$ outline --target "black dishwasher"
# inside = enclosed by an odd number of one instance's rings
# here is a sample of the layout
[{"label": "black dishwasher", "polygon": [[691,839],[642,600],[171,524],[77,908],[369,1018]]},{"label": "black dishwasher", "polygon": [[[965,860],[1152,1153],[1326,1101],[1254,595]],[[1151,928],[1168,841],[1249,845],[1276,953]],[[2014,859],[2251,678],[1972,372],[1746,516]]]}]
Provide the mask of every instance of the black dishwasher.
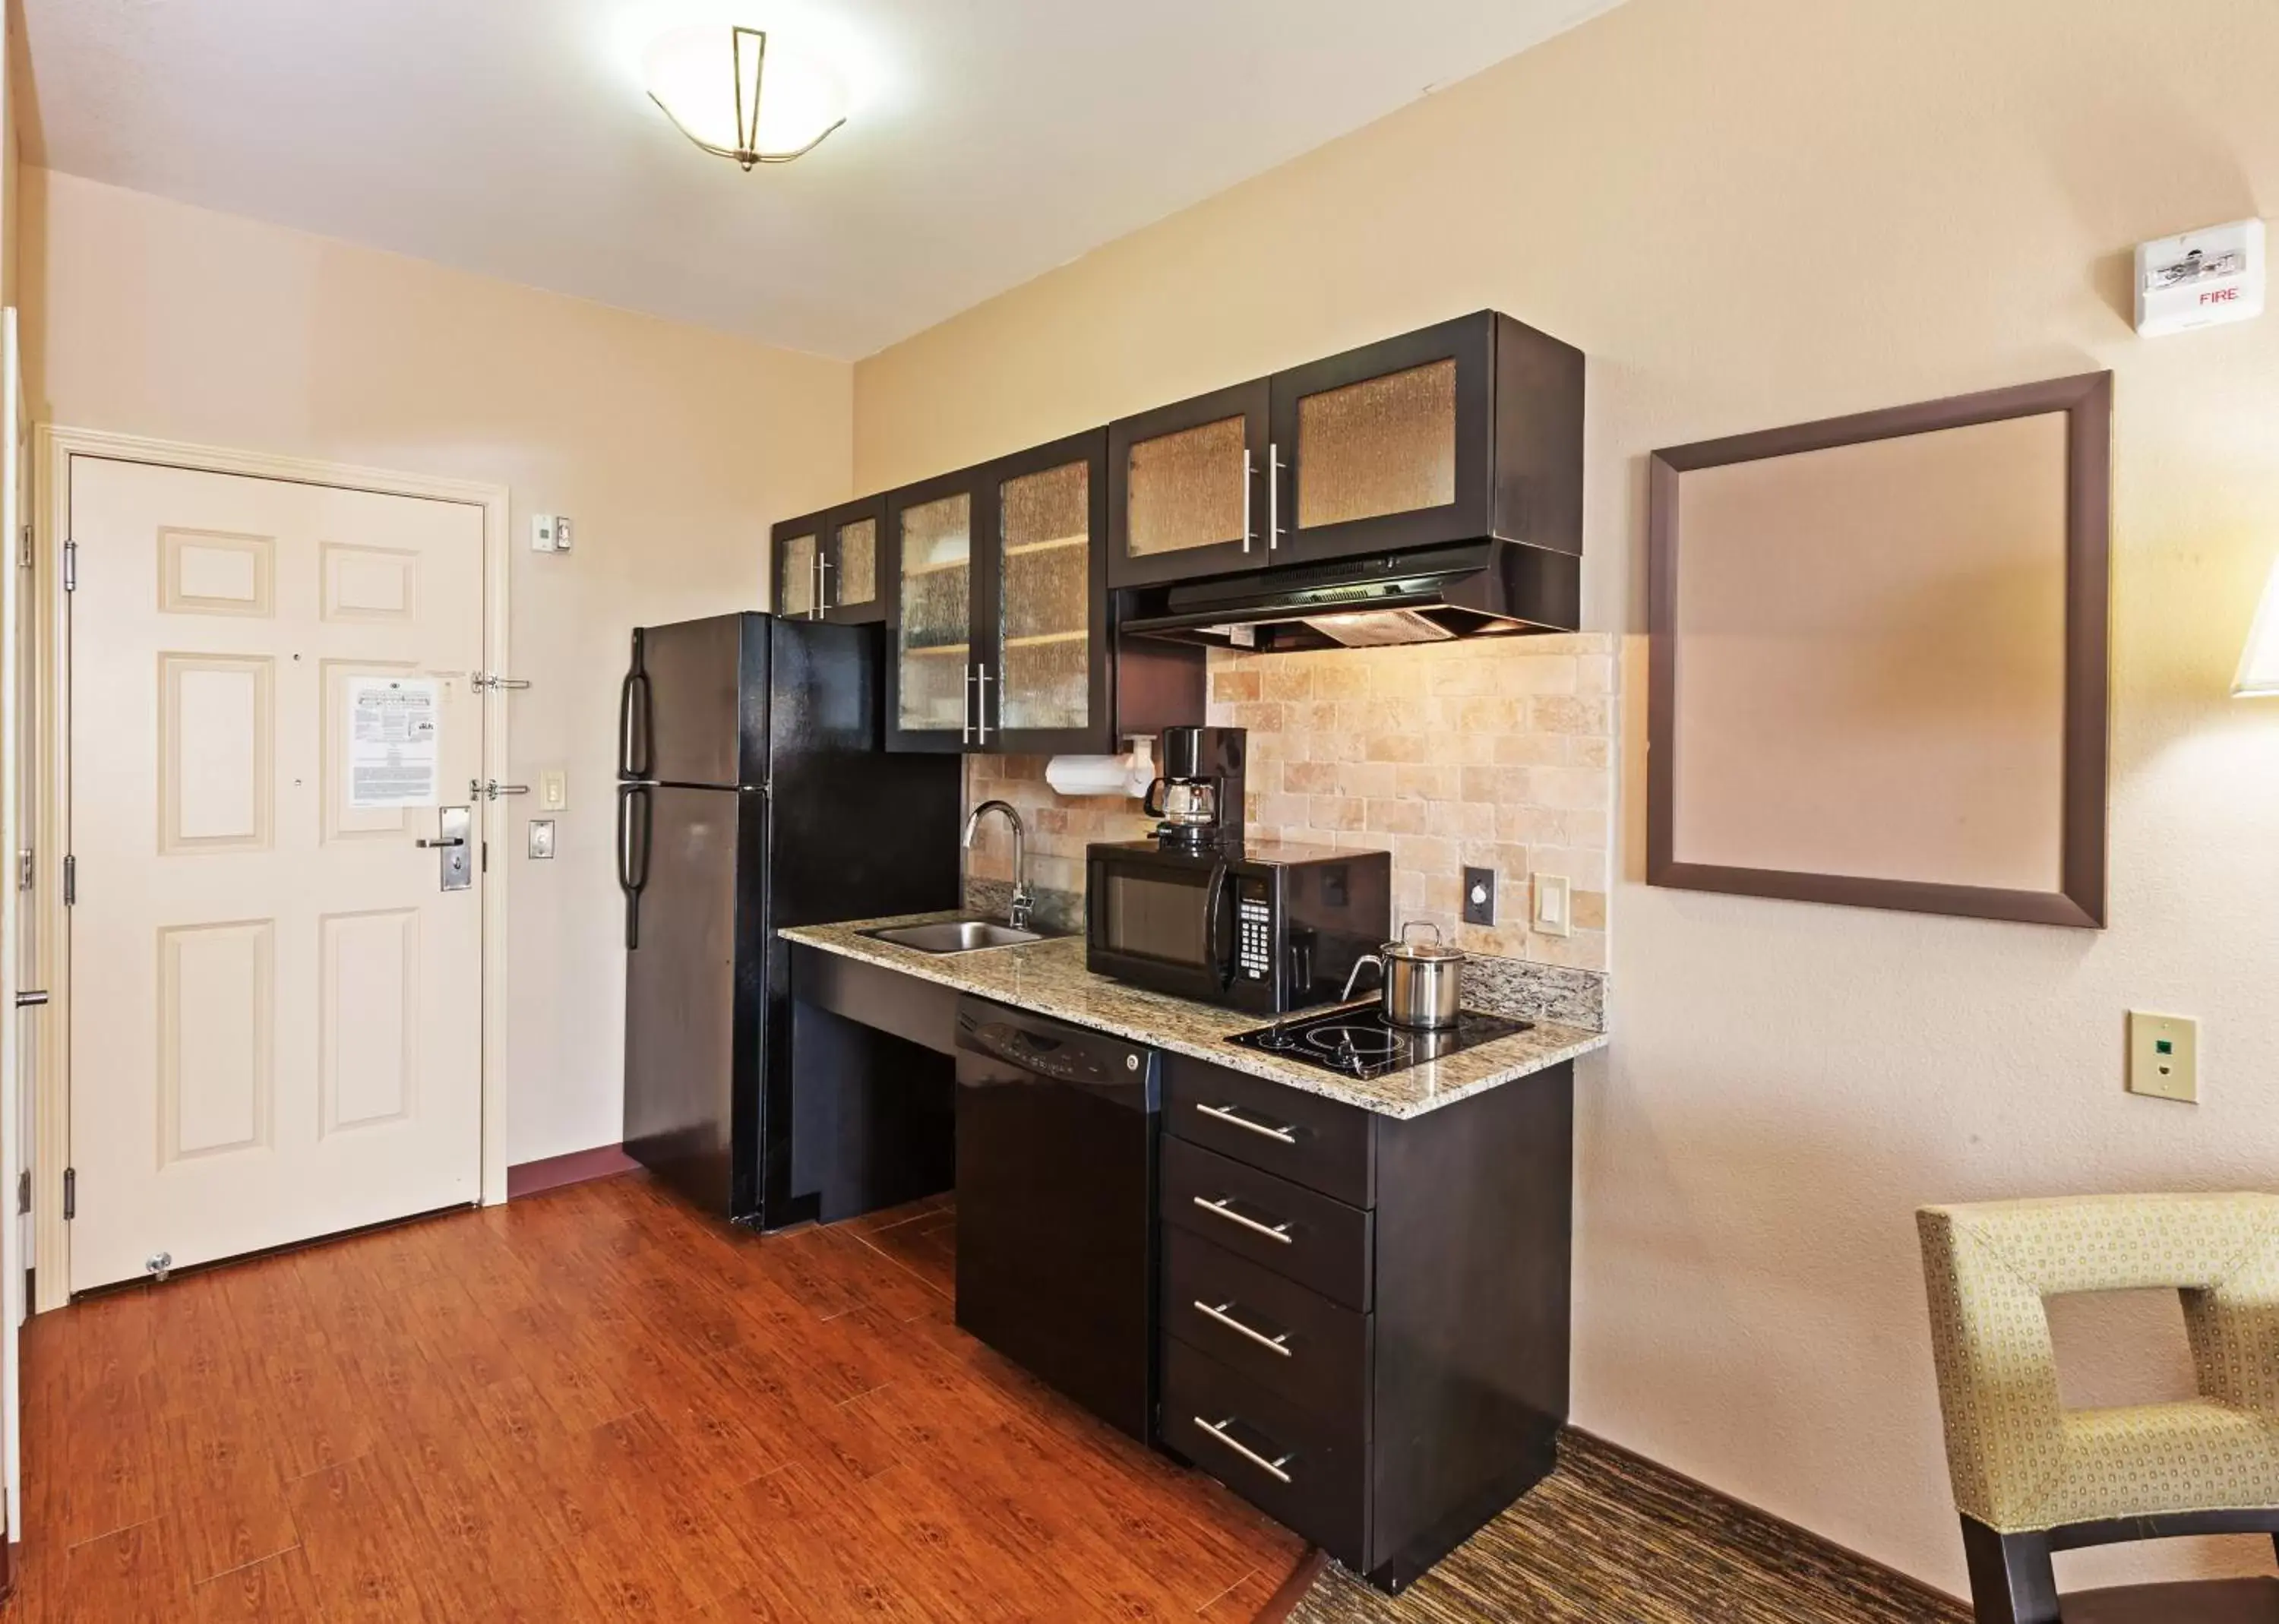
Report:
[{"label": "black dishwasher", "polygon": [[1156,1254],[1154,1222],[1161,1062],[1154,1051],[1122,1039],[973,999],[960,998],[956,1015],[956,1323],[1092,1412],[1143,1441],[1151,1441],[1155,1394],[1155,1328]]}]

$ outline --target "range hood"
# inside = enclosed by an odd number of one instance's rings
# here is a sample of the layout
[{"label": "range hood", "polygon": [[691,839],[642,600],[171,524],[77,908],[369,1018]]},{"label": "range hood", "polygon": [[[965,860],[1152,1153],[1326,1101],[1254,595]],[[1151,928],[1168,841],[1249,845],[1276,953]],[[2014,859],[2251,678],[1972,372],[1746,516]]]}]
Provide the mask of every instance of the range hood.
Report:
[{"label": "range hood", "polygon": [[1493,539],[1446,546],[1273,569],[1170,586],[1128,588],[1118,595],[1118,630],[1124,633],[1213,647],[1269,652],[1446,641],[1472,637],[1578,630],[1580,556]]}]

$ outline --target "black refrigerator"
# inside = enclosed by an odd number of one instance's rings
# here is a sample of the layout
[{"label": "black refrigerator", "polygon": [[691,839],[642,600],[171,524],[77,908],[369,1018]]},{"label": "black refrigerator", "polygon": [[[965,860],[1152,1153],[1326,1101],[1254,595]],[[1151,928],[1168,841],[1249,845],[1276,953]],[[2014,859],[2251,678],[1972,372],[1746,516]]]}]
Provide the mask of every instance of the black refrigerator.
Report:
[{"label": "black refrigerator", "polygon": [[618,849],[627,954],[625,1150],[695,1204],[730,1220],[771,1229],[817,1216],[817,1194],[796,1187],[788,945],[775,934],[779,928],[958,907],[960,758],[885,752],[881,629],[742,613],[635,630],[620,698]]}]

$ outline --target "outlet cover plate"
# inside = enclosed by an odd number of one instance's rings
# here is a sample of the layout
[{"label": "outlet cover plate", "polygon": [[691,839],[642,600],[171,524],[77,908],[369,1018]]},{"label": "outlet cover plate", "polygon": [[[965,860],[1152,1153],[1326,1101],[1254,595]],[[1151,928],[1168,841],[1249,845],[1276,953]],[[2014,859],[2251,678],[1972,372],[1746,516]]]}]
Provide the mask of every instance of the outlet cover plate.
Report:
[{"label": "outlet cover plate", "polygon": [[549,818],[529,820],[527,838],[527,856],[533,860],[551,860],[555,854],[556,820]]},{"label": "outlet cover plate", "polygon": [[1495,923],[1497,872],[1493,868],[1465,866],[1462,870],[1463,895],[1462,918],[1464,923],[1492,927]]},{"label": "outlet cover plate", "polygon": [[2127,1084],[2129,1092],[2187,1103],[2197,1102],[2197,1023],[2187,1017],[2132,1010],[2128,1016],[2129,1051]]}]

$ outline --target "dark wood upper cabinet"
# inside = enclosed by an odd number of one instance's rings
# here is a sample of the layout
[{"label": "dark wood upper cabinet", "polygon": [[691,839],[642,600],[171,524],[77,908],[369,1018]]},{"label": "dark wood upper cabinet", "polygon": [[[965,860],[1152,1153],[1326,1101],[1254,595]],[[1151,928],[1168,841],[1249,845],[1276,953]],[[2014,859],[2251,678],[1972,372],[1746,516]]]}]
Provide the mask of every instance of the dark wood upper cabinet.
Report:
[{"label": "dark wood upper cabinet", "polygon": [[1110,425],[1109,584],[1121,587],[1496,536],[1570,553],[1580,553],[1584,358],[1579,351],[1495,311],[1482,311]]},{"label": "dark wood upper cabinet", "polygon": [[1113,752],[1123,735],[1202,718],[1204,683],[1201,651],[1112,636],[1105,572],[1108,497],[1106,430],[1094,430],[897,491],[884,499],[882,535],[890,665],[887,737],[889,749],[1022,754]]},{"label": "dark wood upper cabinet", "polygon": [[1261,379],[1116,422],[1108,429],[1109,582],[1111,586],[1140,586],[1260,567],[1267,558],[1266,513],[1270,395],[1269,380]]},{"label": "dark wood upper cabinet", "polygon": [[1105,431],[1096,430],[988,463],[978,476],[979,547],[976,706],[982,747],[997,754],[1051,754],[1109,748],[1110,686],[1103,546],[1107,508]]},{"label": "dark wood upper cabinet", "polygon": [[825,619],[844,624],[875,624],[886,618],[880,573],[880,547],[885,517],[885,498],[870,497],[776,525],[771,530],[771,570],[772,611],[782,617]]}]

